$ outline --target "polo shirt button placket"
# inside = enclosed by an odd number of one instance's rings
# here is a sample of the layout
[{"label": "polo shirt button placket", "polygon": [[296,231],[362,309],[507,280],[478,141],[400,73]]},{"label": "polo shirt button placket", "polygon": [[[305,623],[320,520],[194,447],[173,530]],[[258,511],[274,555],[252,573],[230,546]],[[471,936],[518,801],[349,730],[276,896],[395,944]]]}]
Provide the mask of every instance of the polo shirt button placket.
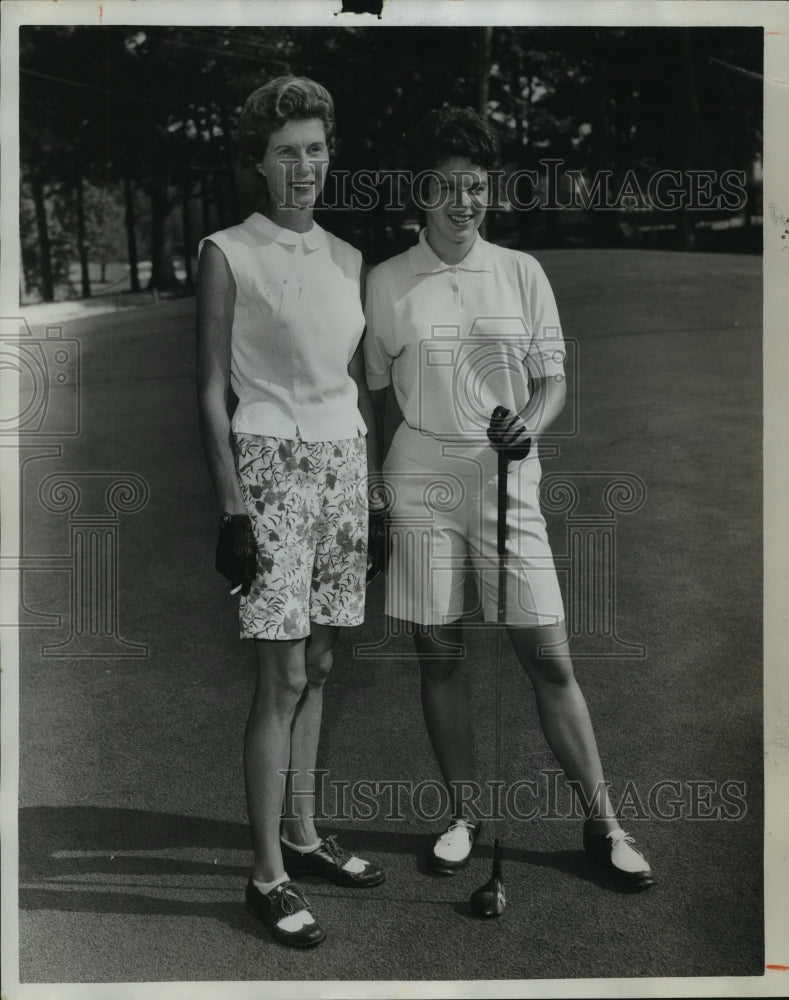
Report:
[{"label": "polo shirt button placket", "polygon": [[452,275],[451,288],[457,297],[459,302],[462,303],[462,296],[460,295],[460,291],[458,269],[454,266],[449,269]]}]

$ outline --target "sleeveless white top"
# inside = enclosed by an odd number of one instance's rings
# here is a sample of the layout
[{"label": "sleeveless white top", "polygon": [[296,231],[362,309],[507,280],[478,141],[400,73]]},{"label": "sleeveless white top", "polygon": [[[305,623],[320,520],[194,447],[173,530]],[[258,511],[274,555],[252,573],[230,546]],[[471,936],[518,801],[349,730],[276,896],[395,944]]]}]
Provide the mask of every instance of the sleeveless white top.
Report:
[{"label": "sleeveless white top", "polygon": [[254,213],[241,224],[215,233],[200,241],[210,240],[223,252],[235,280],[236,295],[231,344],[231,385],[240,402],[232,418],[232,431],[308,441],[342,440],[367,433],[359,408],[357,388],[347,368],[361,338],[365,323],[360,298],[361,253],[315,224],[306,234],[281,228],[260,213]]}]

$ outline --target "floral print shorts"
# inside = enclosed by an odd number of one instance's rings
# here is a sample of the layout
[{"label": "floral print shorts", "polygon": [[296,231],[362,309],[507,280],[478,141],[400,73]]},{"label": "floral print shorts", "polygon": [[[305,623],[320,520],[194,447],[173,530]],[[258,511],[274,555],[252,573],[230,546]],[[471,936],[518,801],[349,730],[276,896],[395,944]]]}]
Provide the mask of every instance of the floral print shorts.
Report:
[{"label": "floral print shorts", "polygon": [[241,638],[300,639],[310,635],[310,623],[351,627],[363,622],[367,555],[366,440],[362,436],[347,440],[310,442],[241,433],[235,434],[237,468],[244,500],[251,517],[258,546],[257,576],[247,597],[240,597]]}]

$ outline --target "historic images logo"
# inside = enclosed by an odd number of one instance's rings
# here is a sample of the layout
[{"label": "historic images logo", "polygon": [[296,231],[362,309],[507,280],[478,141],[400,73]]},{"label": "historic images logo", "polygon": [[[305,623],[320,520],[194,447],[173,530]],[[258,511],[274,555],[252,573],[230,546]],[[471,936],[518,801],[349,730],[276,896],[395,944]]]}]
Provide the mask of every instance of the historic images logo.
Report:
[{"label": "historic images logo", "polygon": [[[69,609],[69,633],[62,641],[43,644],[40,652],[47,657],[141,657],[149,653],[146,645],[126,641],[119,633],[118,584],[119,580],[118,541],[120,515],[140,512],[148,502],[149,490],[146,480],[134,473],[71,471],[41,476],[37,462],[62,458],[64,445],[82,433],[81,345],[77,339],[63,337],[62,326],[47,326],[43,337],[36,336],[24,318],[6,316],[0,320],[0,379],[2,383],[0,422],[0,445],[11,460],[18,456],[20,484],[20,513],[19,552],[3,555],[0,570],[19,574],[20,603],[15,619],[1,624],[23,628],[61,628],[64,615],[37,610],[27,604],[28,586],[37,574],[64,573],[68,579]],[[68,542],[65,554],[37,551],[41,534],[34,523],[44,513],[67,516]]]}]

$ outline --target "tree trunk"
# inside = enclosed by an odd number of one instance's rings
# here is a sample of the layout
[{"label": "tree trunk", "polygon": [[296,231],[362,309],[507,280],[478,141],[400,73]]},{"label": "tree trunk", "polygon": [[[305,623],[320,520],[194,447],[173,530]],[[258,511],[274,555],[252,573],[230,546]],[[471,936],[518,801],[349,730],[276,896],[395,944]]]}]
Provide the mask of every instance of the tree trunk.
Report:
[{"label": "tree trunk", "polygon": [[91,292],[88,251],[86,237],[83,184],[81,173],[78,166],[75,181],[76,208],[77,222],[77,242],[80,265],[82,298],[91,298]]},{"label": "tree trunk", "polygon": [[483,118],[487,118],[487,108],[489,96],[489,79],[492,57],[492,27],[486,26],[481,29],[480,44],[479,75],[479,112]]},{"label": "tree trunk", "polygon": [[169,168],[168,151],[164,137],[160,135],[156,137],[152,160],[151,197],[151,276],[148,288],[159,291],[170,289],[177,283],[172,259],[172,249],[169,229],[167,223],[172,206],[169,193]]},{"label": "tree trunk", "polygon": [[175,286],[176,280],[167,231],[167,219],[171,207],[167,191],[163,182],[155,178],[153,182],[151,228],[151,257],[152,267],[149,288],[159,290],[166,290]]},{"label": "tree trunk", "polygon": [[223,171],[218,168],[213,170],[212,175],[214,200],[216,208],[218,227],[221,230],[227,227],[225,204],[223,185]]},{"label": "tree trunk", "polygon": [[191,188],[190,178],[187,173],[182,183],[182,217],[183,251],[186,284],[190,289],[194,284],[192,261],[193,239],[190,212]]},{"label": "tree trunk", "polygon": [[[531,98],[533,87],[533,74],[528,71],[525,97],[521,97],[516,104],[517,110],[516,130],[518,153],[516,169],[522,169],[531,164],[530,128]],[[519,207],[529,202],[533,195],[533,185],[527,177],[520,177],[515,192],[518,203],[515,208],[519,245],[521,249],[527,249],[531,241],[531,233],[532,209],[527,210]]]},{"label": "tree trunk", "polygon": [[221,115],[223,135],[223,154],[229,178],[229,195],[230,207],[234,224],[242,221],[239,192],[237,185],[234,158],[230,142],[232,131],[226,107],[223,103]]},{"label": "tree trunk", "polygon": [[[698,130],[699,111],[692,54],[690,29],[681,27],[679,40],[682,89],[681,103],[682,107],[682,134],[681,165],[683,176],[687,176],[687,171],[693,167]],[[686,203],[679,209],[678,233],[681,250],[692,250],[695,244],[695,236],[692,217]]]},{"label": "tree trunk", "polygon": [[[487,121],[487,109],[489,97],[489,80],[492,58],[492,36],[493,30],[491,26],[485,26],[481,28],[480,41],[479,80],[479,112],[483,119]],[[480,227],[480,234],[483,238],[488,237],[492,238],[494,226],[494,219],[491,213],[482,223]]]},{"label": "tree trunk", "polygon": [[136,237],[136,223],[134,201],[134,191],[129,170],[124,170],[123,178],[125,207],[125,223],[127,239],[127,249],[130,279],[130,291],[135,292],[141,291],[138,273],[138,253]]},{"label": "tree trunk", "polygon": [[208,187],[208,181],[207,170],[203,166],[200,181],[200,192],[202,211],[202,223],[203,235],[209,235],[212,231],[210,209],[210,197]]},{"label": "tree trunk", "polygon": [[748,140],[745,122],[745,109],[738,104],[734,105],[732,119],[732,127],[733,135],[732,147],[733,167],[744,172],[746,180],[746,199],[744,209],[744,225],[747,237],[753,224],[753,202],[755,190],[753,164],[753,157],[748,155]]},{"label": "tree trunk", "polygon": [[372,224],[368,229],[368,233],[373,237],[364,253],[368,260],[376,251],[381,252],[386,248],[387,257],[390,252],[389,248],[390,244],[387,229],[387,222],[389,218],[389,214],[386,209],[386,200],[383,187],[379,185],[378,194],[371,215]]},{"label": "tree trunk", "polygon": [[42,297],[45,302],[54,302],[54,286],[51,255],[51,245],[49,237],[43,181],[37,169],[32,172],[31,186],[34,203],[38,233],[41,286]]},{"label": "tree trunk", "polygon": [[[590,173],[590,183],[593,187],[599,172],[605,169],[616,169],[616,165],[611,163],[608,108],[607,103],[608,84],[605,78],[602,61],[596,61],[591,71],[592,125],[589,161]],[[609,246],[615,241],[614,235],[617,213],[593,205],[589,208],[593,242],[594,246]]]}]

